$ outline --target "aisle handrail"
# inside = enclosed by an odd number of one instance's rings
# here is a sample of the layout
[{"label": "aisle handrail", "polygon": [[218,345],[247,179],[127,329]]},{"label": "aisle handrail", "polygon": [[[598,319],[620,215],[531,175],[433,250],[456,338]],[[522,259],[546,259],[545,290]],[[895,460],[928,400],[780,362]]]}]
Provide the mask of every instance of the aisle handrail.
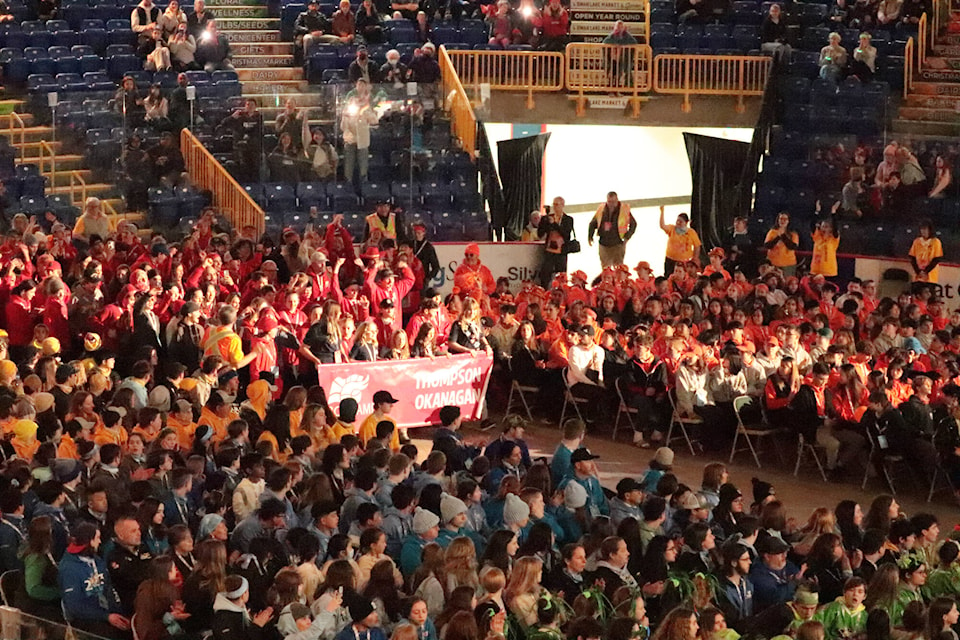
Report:
[{"label": "aisle handrail", "polygon": [[445,46],[440,46],[438,60],[441,70],[441,77],[444,105],[445,110],[450,111],[451,129],[452,133],[460,142],[461,148],[469,154],[472,160],[476,158],[477,119],[470,100],[459,77],[456,69]]},{"label": "aisle handrail", "polygon": [[227,171],[193,134],[189,129],[183,128],[180,137],[180,149],[184,159],[187,171],[193,184],[199,188],[210,191],[213,195],[215,205],[237,230],[250,226],[256,229],[257,236],[263,233],[265,224],[263,210],[250,195]]},{"label": "aisle handrail", "polygon": [[904,70],[903,97],[906,99],[912,88],[914,69],[914,62],[913,58],[914,50],[914,40],[911,36],[907,41],[904,51]]}]

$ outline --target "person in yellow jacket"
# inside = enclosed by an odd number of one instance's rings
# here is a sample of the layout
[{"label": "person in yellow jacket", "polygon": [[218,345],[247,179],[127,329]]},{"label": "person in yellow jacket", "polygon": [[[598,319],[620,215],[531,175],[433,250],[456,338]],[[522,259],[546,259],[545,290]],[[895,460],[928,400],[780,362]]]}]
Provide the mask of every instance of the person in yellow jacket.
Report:
[{"label": "person in yellow jacket", "polygon": [[674,225],[665,224],[665,208],[661,204],[660,211],[659,227],[665,232],[668,237],[664,263],[664,276],[668,276],[674,273],[676,264],[692,261],[699,265],[702,242],[696,231],[689,226],[689,216],[685,213],[679,214]]},{"label": "person in yellow jacket", "polygon": [[599,254],[602,267],[617,266],[623,264],[626,244],[636,231],[637,223],[631,212],[628,204],[620,201],[616,192],[611,191],[607,195],[606,202],[598,208],[588,227],[588,245],[593,246],[594,235],[597,235],[599,242]]},{"label": "person in yellow jacket", "polygon": [[374,230],[379,231],[382,238],[398,239],[398,222],[396,214],[390,211],[390,203],[385,200],[381,200],[377,202],[376,211],[365,218],[366,224],[363,239],[365,242]]},{"label": "person in yellow jacket", "polygon": [[919,226],[919,235],[913,242],[909,252],[914,273],[914,281],[937,283],[939,275],[938,265],[943,259],[943,250],[941,241],[935,234],[932,222],[924,219]]},{"label": "person in yellow jacket", "polygon": [[[341,399],[338,410],[340,418],[327,429],[326,438],[332,443],[340,443],[343,436],[349,434],[356,434],[356,429],[355,424],[358,408],[357,400],[351,397]],[[375,432],[375,423],[374,425],[374,434]]]},{"label": "person in yellow jacket", "polygon": [[834,277],[838,275],[837,252],[840,239],[831,220],[823,220],[812,234],[813,244],[810,273],[814,275],[822,275],[826,277]]},{"label": "person in yellow jacket", "polygon": [[799,234],[789,228],[790,218],[786,212],[781,212],[777,218],[777,226],[768,231],[763,245],[767,250],[767,258],[772,265],[780,269],[785,277],[793,276],[796,271],[797,262],[796,251],[799,245]]},{"label": "person in yellow jacket", "polygon": [[361,425],[358,433],[362,446],[366,447],[367,442],[371,439],[376,437],[377,424],[382,421],[388,421],[393,423],[395,427],[390,438],[389,447],[394,453],[400,450],[399,432],[396,421],[388,415],[391,411],[394,404],[398,402],[389,391],[381,390],[375,393],[373,397],[374,411],[371,415],[367,417]]}]

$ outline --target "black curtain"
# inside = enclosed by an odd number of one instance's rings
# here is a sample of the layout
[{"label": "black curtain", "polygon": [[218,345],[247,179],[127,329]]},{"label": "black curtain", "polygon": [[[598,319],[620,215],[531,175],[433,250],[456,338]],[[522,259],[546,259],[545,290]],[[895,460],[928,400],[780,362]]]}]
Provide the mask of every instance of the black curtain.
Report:
[{"label": "black curtain", "polygon": [[706,247],[719,246],[728,234],[736,215],[745,215],[749,212],[753,179],[745,169],[750,156],[751,144],[749,143],[693,134],[684,132],[684,138],[692,176],[691,225],[697,232]]},{"label": "black curtain", "polygon": [[531,211],[540,207],[544,152],[550,137],[550,133],[514,139],[498,142],[498,155],[500,182],[503,186],[504,216],[503,224],[504,239],[510,241],[519,239]]},{"label": "black curtain", "polygon": [[505,220],[503,191],[494,161],[492,150],[485,126],[481,124],[478,128],[478,137],[477,141],[478,147],[477,165],[481,183],[481,194],[488,204],[492,228],[496,237],[502,237],[502,232]]}]

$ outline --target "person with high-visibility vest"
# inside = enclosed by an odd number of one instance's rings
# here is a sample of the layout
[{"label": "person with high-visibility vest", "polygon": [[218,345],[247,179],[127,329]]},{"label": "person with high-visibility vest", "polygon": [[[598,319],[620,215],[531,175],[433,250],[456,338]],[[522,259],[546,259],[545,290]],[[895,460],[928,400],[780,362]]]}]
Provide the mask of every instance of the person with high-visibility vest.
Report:
[{"label": "person with high-visibility vest", "polygon": [[234,330],[237,314],[236,310],[231,305],[221,305],[217,315],[217,326],[210,328],[204,338],[203,343],[203,358],[216,354],[222,357],[223,361],[236,369],[247,367],[257,356],[261,347],[255,346],[249,354],[243,354],[241,338]]},{"label": "person with high-visibility vest", "polygon": [[617,266],[623,264],[626,244],[636,231],[637,223],[631,212],[628,204],[620,201],[616,192],[611,191],[607,195],[606,202],[599,206],[588,228],[588,245],[593,246],[594,235],[598,235],[599,245],[599,254],[602,267]]},{"label": "person with high-visibility vest", "polygon": [[391,211],[389,202],[381,200],[377,203],[375,212],[367,216],[365,220],[366,224],[363,237],[364,242],[368,239],[373,231],[379,231],[381,238],[389,238],[395,240],[401,239],[405,236],[402,226],[402,220],[397,214]]}]

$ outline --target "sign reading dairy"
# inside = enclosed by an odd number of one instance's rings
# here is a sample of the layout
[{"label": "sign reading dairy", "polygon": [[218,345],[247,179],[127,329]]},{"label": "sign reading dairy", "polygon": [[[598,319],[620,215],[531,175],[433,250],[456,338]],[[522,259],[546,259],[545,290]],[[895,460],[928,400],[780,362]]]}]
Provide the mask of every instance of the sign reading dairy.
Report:
[{"label": "sign reading dairy", "polygon": [[647,4],[646,0],[572,0],[570,10],[570,31],[572,36],[578,36],[585,42],[599,42],[611,32],[618,20],[624,21],[628,31],[636,37],[641,44],[645,43]]},{"label": "sign reading dairy", "polygon": [[402,428],[439,424],[439,409],[446,405],[459,406],[465,420],[479,420],[493,362],[491,356],[485,354],[474,356],[463,354],[457,356],[318,365],[319,384],[328,391],[327,399],[332,410],[338,414],[340,402],[346,398],[354,398],[358,404],[358,418],[362,419],[373,412],[373,395],[380,390],[388,390],[398,401],[390,414]]}]

